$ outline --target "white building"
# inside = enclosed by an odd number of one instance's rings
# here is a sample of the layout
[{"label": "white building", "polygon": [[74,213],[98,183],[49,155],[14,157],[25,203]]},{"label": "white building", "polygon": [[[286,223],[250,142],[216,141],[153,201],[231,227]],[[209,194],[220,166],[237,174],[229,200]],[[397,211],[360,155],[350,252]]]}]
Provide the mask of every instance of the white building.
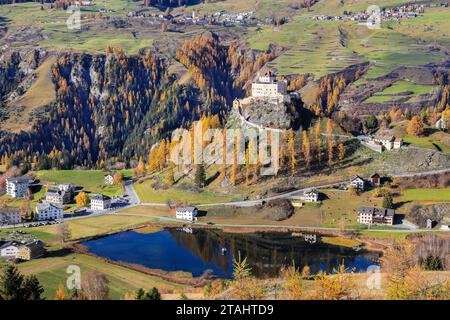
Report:
[{"label": "white building", "polygon": [[198,209],[195,207],[189,206],[187,207],[180,207],[176,209],[176,219],[184,220],[192,222],[197,220]]},{"label": "white building", "polygon": [[348,183],[348,187],[353,187],[358,190],[361,191],[363,191],[365,188],[365,180],[358,176],[356,176],[351,179],[349,185]]},{"label": "white building", "polygon": [[268,70],[259,74],[257,80],[252,83],[252,97],[257,98],[271,98],[276,99],[281,102],[290,102],[290,96],[287,92],[287,80],[277,80],[275,76]]},{"label": "white building", "polygon": [[301,194],[300,195],[291,197],[291,199],[296,200],[298,200],[308,202],[318,202],[319,198],[319,193],[317,190],[313,189],[306,191]]},{"label": "white building", "polygon": [[58,205],[63,205],[70,202],[71,196],[71,194],[62,190],[53,189],[49,189],[45,194],[47,202]]},{"label": "white building", "polygon": [[9,241],[0,246],[0,256],[9,258],[16,257],[20,244],[17,242],[13,241]]},{"label": "white building", "polygon": [[41,221],[50,220],[63,219],[64,215],[64,212],[62,207],[58,205],[54,204],[45,201],[43,202],[39,202],[36,207],[36,220]]},{"label": "white building", "polygon": [[111,207],[111,198],[107,196],[99,194],[98,194],[91,197],[91,210],[96,211],[102,211],[107,209]]},{"label": "white building", "polygon": [[23,198],[29,191],[29,186],[32,181],[31,177],[25,176],[10,179],[6,179],[6,193],[12,197],[13,198]]},{"label": "white building", "polygon": [[17,224],[21,223],[21,219],[20,210],[17,208],[6,207],[8,208],[0,208],[0,225],[3,224]]},{"label": "white building", "polygon": [[114,175],[110,173],[110,174],[105,175],[104,178],[104,183],[108,185],[113,185],[114,183]]},{"label": "white building", "polygon": [[403,140],[400,138],[389,135],[378,135],[373,138],[374,142],[379,144],[383,146],[386,150],[399,149],[400,149],[403,144]]},{"label": "white building", "polygon": [[58,190],[63,191],[67,193],[73,194],[72,193],[74,192],[75,188],[71,183],[63,183],[58,185]]},{"label": "white building", "polygon": [[368,225],[379,224],[393,225],[394,222],[395,210],[382,208],[366,207],[362,207],[357,209],[358,216],[357,221],[362,224]]}]

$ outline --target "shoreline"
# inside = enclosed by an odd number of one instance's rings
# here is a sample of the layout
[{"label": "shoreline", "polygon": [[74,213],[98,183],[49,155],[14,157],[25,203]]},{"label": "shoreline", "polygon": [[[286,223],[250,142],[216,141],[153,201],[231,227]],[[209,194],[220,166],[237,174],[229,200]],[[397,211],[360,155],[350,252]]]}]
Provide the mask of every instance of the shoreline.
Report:
[{"label": "shoreline", "polygon": [[[106,263],[122,267],[149,275],[159,277],[167,281],[196,288],[205,286],[212,281],[224,278],[209,275],[206,270],[204,275],[195,278],[191,273],[182,271],[167,271],[162,269],[150,268],[143,265],[117,261],[89,252],[82,242],[90,241],[99,239],[123,232],[135,231],[141,229],[149,227],[156,227],[164,229],[178,229],[184,227],[185,224],[176,225],[167,223],[151,222],[136,225],[114,231],[76,239],[65,244],[64,247],[76,253],[90,256]],[[198,225],[190,225],[191,229],[204,230],[213,230],[231,234],[254,233],[291,233],[293,237],[297,237],[296,233],[300,231],[299,229],[292,230],[291,228],[270,228],[254,227],[250,226],[246,228],[242,227],[225,227]],[[379,254],[381,259],[388,244],[381,245],[381,244],[376,245],[371,241],[367,239],[363,239],[357,235],[350,233],[343,234],[335,231],[328,230],[323,232],[319,232],[308,230],[304,230],[304,232],[318,234],[322,236],[340,237],[359,241],[362,250],[374,252]],[[327,244],[332,246],[351,248],[334,244]]]}]

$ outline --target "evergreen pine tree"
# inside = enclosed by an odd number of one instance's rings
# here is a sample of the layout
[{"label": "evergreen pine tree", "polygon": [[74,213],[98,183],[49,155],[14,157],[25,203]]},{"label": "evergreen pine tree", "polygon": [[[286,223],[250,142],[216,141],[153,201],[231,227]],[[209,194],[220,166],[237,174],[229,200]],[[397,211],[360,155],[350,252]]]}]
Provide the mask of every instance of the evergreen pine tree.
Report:
[{"label": "evergreen pine tree", "polygon": [[206,174],[204,165],[203,163],[201,164],[196,165],[195,178],[195,183],[199,188],[203,188],[205,184],[206,180]]}]

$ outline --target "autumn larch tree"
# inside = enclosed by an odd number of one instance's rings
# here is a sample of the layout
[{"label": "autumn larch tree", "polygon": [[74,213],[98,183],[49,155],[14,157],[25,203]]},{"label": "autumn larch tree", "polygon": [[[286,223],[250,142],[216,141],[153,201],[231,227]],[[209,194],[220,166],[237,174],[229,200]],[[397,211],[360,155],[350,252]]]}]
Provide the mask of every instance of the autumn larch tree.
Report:
[{"label": "autumn larch tree", "polygon": [[311,147],[309,138],[306,130],[303,130],[302,146],[302,150],[305,160],[307,169],[309,170],[311,165]]},{"label": "autumn larch tree", "polygon": [[88,205],[89,199],[86,193],[82,191],[75,196],[76,205],[79,207],[86,207]]},{"label": "autumn larch tree", "polygon": [[290,159],[291,175],[294,176],[295,176],[296,172],[297,162],[295,151],[295,140],[294,133],[292,129],[290,129],[289,132],[289,145]]},{"label": "autumn larch tree", "polygon": [[341,160],[342,161],[345,157],[346,152],[345,145],[342,143],[341,142],[338,146],[338,156],[339,160]]},{"label": "autumn larch tree", "polygon": [[418,136],[422,135],[424,132],[424,125],[422,120],[419,116],[415,115],[417,116],[413,116],[411,120],[409,122],[407,128],[407,132],[409,135]]}]

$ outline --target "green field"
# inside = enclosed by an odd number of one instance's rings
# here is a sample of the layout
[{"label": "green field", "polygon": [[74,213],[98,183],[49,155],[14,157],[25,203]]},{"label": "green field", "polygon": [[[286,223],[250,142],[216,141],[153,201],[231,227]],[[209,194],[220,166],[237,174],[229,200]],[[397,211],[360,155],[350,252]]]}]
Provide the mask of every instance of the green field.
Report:
[{"label": "green field", "polygon": [[438,86],[430,85],[423,85],[417,84],[407,81],[398,81],[391,86],[369,98],[364,101],[366,103],[375,103],[392,102],[401,99],[415,99],[417,95],[430,94],[434,92],[434,91],[438,90]]},{"label": "green field", "polygon": [[189,204],[200,204],[218,202],[227,202],[235,200],[237,199],[232,196],[225,196],[211,192],[205,190],[199,193],[180,189],[174,187],[163,190],[159,190],[152,188],[153,180],[147,180],[141,183],[135,183],[134,186],[135,190],[139,197],[141,202],[150,203],[162,203],[166,204],[169,200],[185,202]]},{"label": "green field", "polygon": [[[99,193],[110,196],[119,195],[122,193],[121,186],[104,185],[104,176],[107,172],[100,170],[43,170],[37,172],[37,178],[41,179],[41,184],[45,185],[47,183],[51,184],[54,183],[56,184],[66,182],[71,183],[77,186],[82,187],[84,191],[95,193]],[[132,171],[130,170],[120,170],[124,175],[124,177],[131,177]]]},{"label": "green field", "polygon": [[443,143],[437,139],[436,139],[432,137],[421,137],[405,136],[403,139],[405,143],[411,144],[415,146],[434,150],[442,151],[442,152],[450,154],[450,146],[448,146]]},{"label": "green field", "polygon": [[402,196],[398,199],[401,201],[427,201],[446,202],[450,202],[450,187],[445,189],[407,189],[402,192]]},{"label": "green field", "polygon": [[182,289],[184,286],[166,281],[160,278],[156,277],[104,262],[96,258],[81,254],[67,253],[61,252],[51,252],[50,257],[41,258],[19,264],[18,266],[21,272],[25,274],[35,274],[39,280],[44,289],[44,297],[47,299],[54,299],[55,293],[60,285],[65,286],[68,277],[67,268],[72,265],[80,267],[81,274],[94,271],[102,273],[106,275],[109,281],[110,295],[111,299],[121,299],[125,293],[135,292],[139,288],[149,289],[153,287],[165,290]]},{"label": "green field", "polygon": [[[151,217],[131,216],[102,215],[100,216],[66,221],[69,227],[71,234],[71,240],[97,235],[117,232],[140,224],[144,224],[148,222],[154,221]],[[50,234],[57,235],[57,225],[52,225],[50,226],[38,227],[37,230]]]}]

